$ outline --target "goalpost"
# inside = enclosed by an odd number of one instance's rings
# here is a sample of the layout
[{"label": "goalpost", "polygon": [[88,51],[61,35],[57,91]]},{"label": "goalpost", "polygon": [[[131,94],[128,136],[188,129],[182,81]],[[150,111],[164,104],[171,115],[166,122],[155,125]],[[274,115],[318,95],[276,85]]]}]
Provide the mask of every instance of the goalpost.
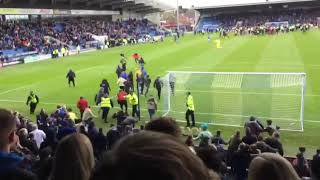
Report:
[{"label": "goalpost", "polygon": [[[295,131],[304,131],[304,100],[306,85],[306,73],[287,73],[265,72],[199,72],[177,71],[169,71],[163,79],[165,87],[163,94],[164,116],[171,116],[175,118],[179,121],[185,122],[186,100],[186,93],[191,91],[195,105],[195,115],[197,123],[207,123],[213,125],[243,127],[244,123],[253,115],[265,123],[265,120],[271,119],[274,125],[280,126],[282,130]],[[171,89],[170,83],[174,82],[175,86],[174,90]]]}]

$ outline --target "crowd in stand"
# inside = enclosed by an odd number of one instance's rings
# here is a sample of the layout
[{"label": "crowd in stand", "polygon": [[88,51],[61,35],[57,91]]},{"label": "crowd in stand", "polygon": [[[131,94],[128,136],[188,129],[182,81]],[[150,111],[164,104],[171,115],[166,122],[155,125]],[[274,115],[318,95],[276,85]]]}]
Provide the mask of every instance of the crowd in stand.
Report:
[{"label": "crowd in stand", "polygon": [[[319,25],[320,10],[318,9],[307,10],[301,9],[296,10],[286,10],[278,11],[268,10],[260,12],[249,12],[233,14],[221,14],[214,17],[210,17],[210,21],[214,21],[219,28],[218,31],[234,32],[236,35],[253,34],[257,35],[260,34],[273,34],[281,31],[286,32],[298,30],[307,31],[311,26],[315,26]],[[199,28],[203,31],[213,32],[217,30],[212,28],[217,26],[213,26],[206,29]]]},{"label": "crowd in stand", "polygon": [[[130,19],[126,21],[119,21],[111,22],[100,19],[91,19],[81,18],[77,19],[72,18],[64,20],[54,19],[35,20],[31,21],[27,20],[13,21],[10,20],[6,21],[0,21],[0,50],[17,49],[23,49],[26,51],[36,51],[47,54],[51,52],[55,47],[53,46],[58,46],[62,44],[70,46],[75,46],[79,45],[83,47],[86,47],[87,42],[93,41],[92,35],[108,36],[107,37],[106,41],[119,40],[124,38],[128,39],[131,38],[137,41],[137,39],[149,34],[156,35],[159,33],[157,26],[145,19],[141,20],[134,19]],[[54,38],[55,39],[45,38],[47,36]]]},{"label": "crowd in stand", "polygon": [[98,129],[93,121],[80,121],[76,123],[72,120],[75,116],[71,109],[58,106],[56,111],[50,115],[43,110],[37,116],[37,123],[33,123],[16,112],[13,113],[4,109],[0,109],[0,179],[12,179],[89,180],[116,179],[120,180],[137,179],[142,180],[147,179],[166,180],[213,180],[217,179],[228,180],[271,180],[288,180],[309,179],[316,180],[320,179],[320,149],[309,163],[304,156],[305,149],[301,147],[295,159],[291,163],[283,157],[283,149],[280,138],[279,127],[274,126],[271,120],[267,121],[267,127],[263,126],[261,122],[252,116],[245,125],[245,135],[241,136],[240,131],[236,131],[234,135],[227,141],[223,139],[222,132],[218,131],[213,136],[206,124],[201,125],[201,131],[195,136],[189,135],[184,143],[183,133],[176,121],[169,117],[156,118],[149,122],[145,126],[135,127],[136,121],[121,110],[112,116],[118,120],[116,125],[111,124],[110,128],[105,134],[102,128]]}]

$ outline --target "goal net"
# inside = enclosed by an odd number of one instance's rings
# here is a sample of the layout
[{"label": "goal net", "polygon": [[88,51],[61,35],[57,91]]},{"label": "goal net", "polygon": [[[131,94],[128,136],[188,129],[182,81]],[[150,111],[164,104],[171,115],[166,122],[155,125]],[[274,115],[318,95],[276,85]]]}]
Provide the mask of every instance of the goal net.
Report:
[{"label": "goal net", "polygon": [[[164,116],[171,116],[175,118],[179,121],[185,122],[186,102],[186,93],[190,91],[193,96],[195,107],[195,118],[197,123],[206,123],[215,125],[243,127],[244,123],[248,120],[250,116],[254,116],[261,120],[264,124],[266,120],[271,119],[274,125],[280,126],[282,130],[299,131],[303,131],[304,100],[306,73],[258,73],[236,72],[193,72],[171,71],[163,78],[165,84],[163,100],[164,108]],[[174,84],[174,90],[170,87]]]}]

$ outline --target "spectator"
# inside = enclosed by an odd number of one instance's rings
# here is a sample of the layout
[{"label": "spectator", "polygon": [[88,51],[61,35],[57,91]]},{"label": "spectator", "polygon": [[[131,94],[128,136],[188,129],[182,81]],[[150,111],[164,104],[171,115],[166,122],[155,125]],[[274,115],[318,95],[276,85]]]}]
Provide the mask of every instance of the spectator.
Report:
[{"label": "spectator", "polygon": [[40,129],[41,129],[47,126],[47,123],[48,115],[45,110],[46,109],[41,108],[39,115],[37,115],[37,124]]},{"label": "spectator", "polygon": [[272,147],[273,148],[277,149],[279,154],[280,154],[282,157],[284,153],[283,151],[283,147],[281,142],[280,141],[280,134],[276,132],[274,132],[272,136],[273,137],[267,137],[269,138],[265,139],[265,143]]},{"label": "spectator", "polygon": [[155,97],[150,97],[147,102],[148,111],[150,119],[151,120],[154,116],[157,111],[157,104],[154,98]]},{"label": "spectator", "polygon": [[270,153],[263,153],[254,159],[250,165],[249,172],[248,180],[300,180],[299,176],[297,174],[292,166],[287,160],[280,156],[276,154]]},{"label": "spectator", "polygon": [[97,116],[95,115],[94,115],[92,111],[90,106],[89,106],[86,108],[85,109],[82,117],[82,121],[86,123],[87,123]]},{"label": "spectator", "polygon": [[34,139],[36,143],[38,148],[40,148],[41,143],[46,139],[46,135],[43,130],[38,129],[38,126],[35,124],[32,125],[32,131],[28,134],[32,134],[34,137]]},{"label": "spectator", "polygon": [[92,180],[103,180],[107,177],[111,179],[124,180],[134,179],[145,180],[203,180],[207,180],[220,179],[214,177],[218,176],[207,169],[201,160],[196,157],[186,146],[171,136],[159,133],[151,132],[142,132],[127,137],[120,141],[106,157],[98,167],[93,174]]},{"label": "spectator", "polygon": [[245,144],[246,143],[241,143],[238,150],[234,155],[232,158],[231,163],[231,167],[232,171],[235,175],[235,179],[238,180],[243,180],[247,179],[247,170],[249,167],[251,157],[250,156],[249,149],[249,145]]},{"label": "spectator", "polygon": [[199,140],[201,141],[205,138],[209,140],[210,143],[211,141],[213,136],[209,130],[208,129],[208,124],[202,124],[201,127],[201,131],[196,138],[192,139],[195,140]]},{"label": "spectator", "polygon": [[311,162],[311,180],[320,180],[320,150],[317,150],[317,154],[313,156],[313,158]]},{"label": "spectator", "polygon": [[273,136],[272,135],[276,130],[277,132],[277,128],[273,125],[272,124],[272,120],[267,120],[266,123],[267,121],[267,125],[265,129],[263,130],[269,134],[269,136]]},{"label": "spectator", "polygon": [[50,180],[89,180],[92,171],[94,166],[94,160],[93,149],[90,141],[84,134],[74,133],[76,134],[69,135],[65,137],[59,142],[53,163],[52,171],[50,176]]},{"label": "spectator", "polygon": [[0,109],[0,179],[7,180],[32,180],[36,179],[36,176],[32,173],[29,172],[25,169],[24,162],[25,164],[24,157],[18,155],[14,153],[10,153],[10,149],[17,145],[17,141],[18,143],[18,138],[15,133],[16,129],[16,122],[14,117],[11,113],[11,112],[4,109]]},{"label": "spectator", "polygon": [[228,145],[229,143],[228,149],[229,153],[233,153],[238,150],[238,148],[240,144],[242,141],[240,135],[240,131],[236,131],[236,132],[230,139]]},{"label": "spectator", "polygon": [[257,142],[257,138],[255,134],[252,134],[250,128],[246,128],[246,135],[242,138],[242,142],[244,142],[244,143],[249,145],[253,144]]},{"label": "spectator", "polygon": [[106,136],[107,138],[107,147],[109,150],[113,148],[114,144],[121,138],[121,132],[119,131],[120,127],[118,126],[114,126],[112,123],[110,126],[110,130],[108,131]]},{"label": "spectator", "polygon": [[18,133],[20,144],[21,146],[26,148],[31,151],[34,155],[38,155],[38,149],[37,145],[35,141],[30,139],[29,137],[28,139],[28,132],[26,128],[23,128],[19,130]]},{"label": "spectator", "polygon": [[245,123],[245,128],[249,128],[251,133],[252,134],[257,136],[262,132],[264,128],[263,126],[255,117],[251,116],[248,122]]},{"label": "spectator", "polygon": [[208,168],[216,172],[220,175],[221,179],[225,179],[224,178],[226,175],[227,171],[227,167],[225,163],[221,159],[217,150],[211,147],[207,148],[198,148],[196,152],[198,156],[204,163],[207,167]]},{"label": "spectator", "polygon": [[221,132],[219,129],[216,133],[216,135],[214,135],[212,139],[212,143],[216,146],[219,151],[224,151],[224,145],[227,145],[228,143],[224,141],[222,137],[221,136]]},{"label": "spectator", "polygon": [[173,119],[169,117],[161,117],[159,118],[154,120],[147,123],[144,130],[151,131],[159,132],[171,135],[175,137],[180,137],[181,133],[180,128],[174,119]]},{"label": "spectator", "polygon": [[191,151],[192,152],[195,154],[196,154],[196,152],[194,148],[194,144],[193,141],[192,136],[188,136],[188,137],[185,142],[185,143]]},{"label": "spectator", "polygon": [[77,106],[80,112],[81,116],[81,118],[83,118],[83,114],[85,110],[85,109],[89,107],[89,103],[88,102],[84,97],[80,97],[79,101],[77,102]]},{"label": "spectator", "polygon": [[310,172],[308,163],[305,157],[304,158],[305,149],[304,147],[300,147],[299,150],[300,152],[296,154],[296,159],[294,159],[292,163],[294,168],[299,176],[300,178],[305,177],[310,177],[310,173],[308,172]]},{"label": "spectator", "polygon": [[78,119],[75,113],[73,111],[72,113],[72,108],[68,107],[70,108],[67,108],[68,114],[68,118],[71,120],[76,123],[77,118]]},{"label": "spectator", "polygon": [[272,147],[265,143],[262,135],[259,135],[257,139],[258,140],[255,144],[258,150],[259,149],[262,153],[266,152],[275,153],[277,152],[277,149],[272,148]]},{"label": "spectator", "polygon": [[98,133],[93,141],[93,146],[95,157],[97,157],[97,159],[101,160],[102,156],[102,154],[106,151],[107,143],[107,139],[105,135],[103,133],[103,129],[101,128],[99,128],[99,132]]},{"label": "spectator", "polygon": [[52,168],[52,156],[51,158],[52,151],[51,147],[47,147],[41,150],[40,149],[39,155],[40,159],[37,161],[35,163],[32,168],[33,172],[37,175],[39,180],[44,180],[48,179]]}]

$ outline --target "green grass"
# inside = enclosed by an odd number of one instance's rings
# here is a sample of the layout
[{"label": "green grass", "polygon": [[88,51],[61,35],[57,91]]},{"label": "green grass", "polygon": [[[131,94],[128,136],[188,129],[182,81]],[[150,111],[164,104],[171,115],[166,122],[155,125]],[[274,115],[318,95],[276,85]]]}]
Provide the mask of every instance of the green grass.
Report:
[{"label": "green grass", "polygon": [[[233,37],[222,40],[223,49],[215,49],[213,43],[208,43],[205,36],[186,36],[177,44],[168,38],[164,43],[122,47],[78,55],[56,60],[51,60],[5,68],[0,70],[0,107],[16,110],[33,119],[36,117],[28,115],[28,108],[25,103],[29,91],[33,89],[40,98],[40,102],[37,111],[42,107],[52,112],[57,104],[66,104],[74,107],[79,97],[84,95],[93,105],[93,98],[99,88],[99,84],[103,78],[107,78],[112,86],[111,96],[116,96],[116,78],[115,69],[120,59],[118,54],[123,53],[130,57],[135,52],[141,53],[146,61],[146,68],[153,80],[157,75],[164,76],[167,70],[194,71],[251,72],[307,72],[307,94],[305,102],[305,132],[291,132],[285,131],[281,132],[282,141],[285,146],[285,154],[294,156],[299,146],[306,146],[309,155],[313,154],[315,150],[320,147],[320,139],[318,138],[320,126],[319,114],[320,104],[320,73],[319,48],[320,32],[316,30],[303,34],[299,32],[274,36],[254,37]],[[65,76],[70,67],[77,73],[77,88],[69,88]],[[222,130],[224,139],[229,138],[235,130],[240,128],[219,126],[211,126],[211,131]],[[128,64],[128,69],[134,71],[137,67],[131,58]],[[95,120],[100,127],[108,127],[99,118]],[[194,99],[199,103],[206,104],[208,100],[204,98]],[[148,120],[147,112],[142,112],[143,120]],[[146,98],[142,97],[141,104],[145,107]],[[180,100],[174,102],[184,104],[184,97]],[[157,95],[152,87],[151,94]],[[204,121],[200,115],[197,121]],[[201,111],[198,104],[197,111]],[[233,103],[231,107],[237,107]],[[229,108],[231,112],[234,108]],[[262,104],[265,102],[256,102]]]}]

